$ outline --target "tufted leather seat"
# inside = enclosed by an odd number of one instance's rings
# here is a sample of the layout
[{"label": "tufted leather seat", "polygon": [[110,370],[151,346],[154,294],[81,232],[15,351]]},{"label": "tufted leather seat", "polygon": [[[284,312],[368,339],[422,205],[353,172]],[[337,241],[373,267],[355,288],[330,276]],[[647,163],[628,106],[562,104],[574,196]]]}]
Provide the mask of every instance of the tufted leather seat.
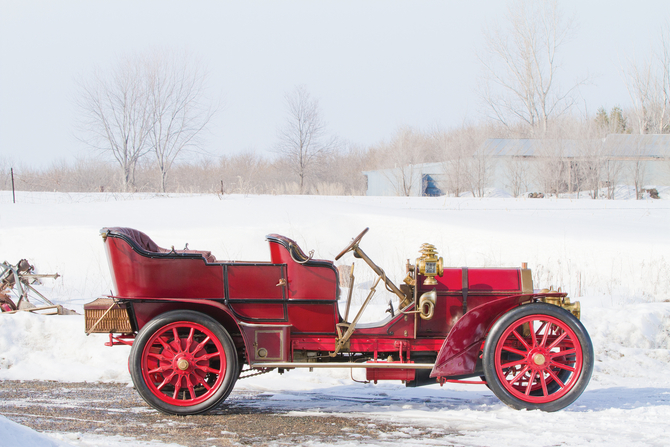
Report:
[{"label": "tufted leather seat", "polygon": [[202,256],[210,263],[215,262],[216,258],[212,255],[211,251],[189,250],[172,250],[163,248],[159,246],[147,235],[141,231],[135,229],[124,227],[112,227],[105,229],[111,232],[125,236],[128,239],[138,248],[150,253],[162,253],[166,254],[170,253],[183,254],[198,254]]}]

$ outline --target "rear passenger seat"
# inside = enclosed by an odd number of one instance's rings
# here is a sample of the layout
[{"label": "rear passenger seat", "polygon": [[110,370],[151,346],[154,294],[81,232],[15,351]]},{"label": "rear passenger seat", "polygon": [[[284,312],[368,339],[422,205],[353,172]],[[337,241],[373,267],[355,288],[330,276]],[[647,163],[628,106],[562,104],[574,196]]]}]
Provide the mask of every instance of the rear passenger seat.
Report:
[{"label": "rear passenger seat", "polygon": [[207,262],[211,263],[216,262],[216,258],[212,255],[211,251],[190,250],[182,250],[166,249],[159,246],[148,236],[144,233],[135,229],[124,227],[114,227],[106,229],[112,232],[123,235],[132,241],[137,248],[150,253],[156,253],[167,254],[171,253],[180,254],[198,254],[204,257]]}]

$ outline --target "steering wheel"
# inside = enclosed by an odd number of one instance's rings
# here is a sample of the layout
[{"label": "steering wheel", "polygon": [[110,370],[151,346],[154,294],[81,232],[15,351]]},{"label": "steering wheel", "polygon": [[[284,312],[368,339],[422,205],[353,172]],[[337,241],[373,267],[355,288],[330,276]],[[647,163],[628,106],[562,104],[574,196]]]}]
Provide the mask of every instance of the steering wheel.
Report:
[{"label": "steering wheel", "polygon": [[342,256],[351,250],[359,243],[362,238],[367,232],[369,229],[369,227],[367,227],[356,237],[354,238],[350,244],[335,257],[335,260],[339,260]]}]

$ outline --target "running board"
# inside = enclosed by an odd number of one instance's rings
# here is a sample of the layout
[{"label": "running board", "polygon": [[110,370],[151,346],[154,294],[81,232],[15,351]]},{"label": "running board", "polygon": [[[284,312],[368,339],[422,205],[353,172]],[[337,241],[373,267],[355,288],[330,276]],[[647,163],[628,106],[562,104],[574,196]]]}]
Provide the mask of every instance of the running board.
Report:
[{"label": "running board", "polygon": [[337,362],[281,362],[273,363],[267,362],[259,363],[250,363],[250,368],[282,368],[286,369],[295,368],[373,368],[396,369],[432,369],[435,364],[419,363],[399,363],[377,362],[359,363]]}]

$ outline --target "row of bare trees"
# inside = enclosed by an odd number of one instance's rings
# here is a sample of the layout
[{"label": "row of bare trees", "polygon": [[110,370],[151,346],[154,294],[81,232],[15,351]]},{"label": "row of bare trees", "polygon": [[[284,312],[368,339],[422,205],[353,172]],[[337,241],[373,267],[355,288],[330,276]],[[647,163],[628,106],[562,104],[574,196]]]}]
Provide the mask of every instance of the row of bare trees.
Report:
[{"label": "row of bare trees", "polygon": [[80,92],[78,104],[81,111],[80,134],[83,141],[103,153],[110,154],[117,161],[122,173],[122,190],[127,191],[136,190],[136,169],[149,153],[153,157],[159,180],[159,190],[165,193],[168,173],[180,155],[190,147],[197,147],[198,137],[213,116],[214,108],[204,100],[206,75],[190,55],[165,52],[140,54],[122,59],[109,71],[97,71],[88,79],[79,82]]},{"label": "row of bare trees", "polygon": [[659,33],[657,41],[652,43],[652,48],[648,54],[640,56],[636,59],[632,58],[627,61],[627,65],[623,70],[629,94],[633,104],[634,128],[635,133],[645,134],[664,133],[670,132],[670,23]]},{"label": "row of bare trees", "polygon": [[[457,197],[466,192],[482,198],[491,186],[498,186],[515,196],[534,191],[551,194],[587,192],[593,198],[605,197],[612,200],[617,185],[634,185],[639,196],[646,181],[647,165],[642,153],[643,141],[633,139],[621,154],[612,151],[612,145],[605,146],[605,137],[611,133],[610,121],[622,120],[618,125],[626,127],[634,112],[615,108],[608,114],[602,111],[587,120],[565,119],[557,132],[544,139],[519,140],[520,144],[532,144],[533,158],[520,151],[496,158],[482,148],[487,139],[505,135],[505,127],[493,124],[466,124],[450,130],[438,129],[425,131],[404,127],[398,129],[389,140],[367,147],[339,144],[307,155],[313,157],[305,164],[294,163],[307,144],[293,146],[294,152],[278,157],[263,156],[250,152],[229,156],[200,155],[173,165],[167,180],[161,175],[160,168],[150,159],[140,160],[133,169],[135,191],[150,192],[232,193],[253,194],[310,194],[363,195],[367,191],[364,171],[383,170],[393,177],[388,179],[395,188],[393,193],[400,196],[419,195],[421,163],[433,163],[441,175],[439,187],[446,194]],[[40,191],[126,191],[124,173],[111,162],[93,158],[77,160],[73,163],[57,162],[45,170],[13,164],[17,189]],[[9,173],[11,165],[8,160],[0,160],[0,189],[11,188]],[[670,172],[670,153],[666,169]]]},{"label": "row of bare trees", "polygon": [[[576,30],[575,20],[565,15],[556,1],[511,1],[506,18],[484,31],[485,45],[479,55],[484,74],[481,92],[482,110],[489,120],[474,123],[468,122],[451,129],[420,130],[401,126],[389,139],[362,149],[329,134],[317,99],[312,97],[305,86],[299,86],[285,96],[286,122],[278,131],[277,142],[271,149],[275,157],[262,157],[252,153],[215,157],[205,151],[201,137],[217,106],[206,99],[206,73],[192,55],[163,52],[146,53],[124,58],[112,69],[98,72],[80,82],[80,138],[98,151],[101,157],[56,164],[45,170],[17,167],[18,188],[65,191],[158,191],[323,194],[364,194],[366,181],[361,171],[383,169],[392,174],[396,195],[414,195],[422,185],[416,179],[421,163],[441,163],[441,189],[454,196],[467,192],[483,197],[495,170],[505,173],[506,189],[516,196],[527,191],[532,183],[548,193],[589,191],[594,198],[605,186],[608,198],[613,198],[614,187],[622,182],[634,184],[638,193],[644,183],[645,163],[623,164],[604,153],[603,138],[612,133],[670,133],[670,28],[660,34],[656,48],[641,60],[630,60],[623,71],[632,101],[628,108],[599,109],[594,117],[578,109],[579,88],[589,77],[567,82],[562,78],[561,52]],[[521,156],[507,157],[504,166],[496,166],[490,154],[479,150],[488,138],[532,138],[544,141],[533,164]],[[1,187],[8,188],[4,174],[0,174]]]}]

